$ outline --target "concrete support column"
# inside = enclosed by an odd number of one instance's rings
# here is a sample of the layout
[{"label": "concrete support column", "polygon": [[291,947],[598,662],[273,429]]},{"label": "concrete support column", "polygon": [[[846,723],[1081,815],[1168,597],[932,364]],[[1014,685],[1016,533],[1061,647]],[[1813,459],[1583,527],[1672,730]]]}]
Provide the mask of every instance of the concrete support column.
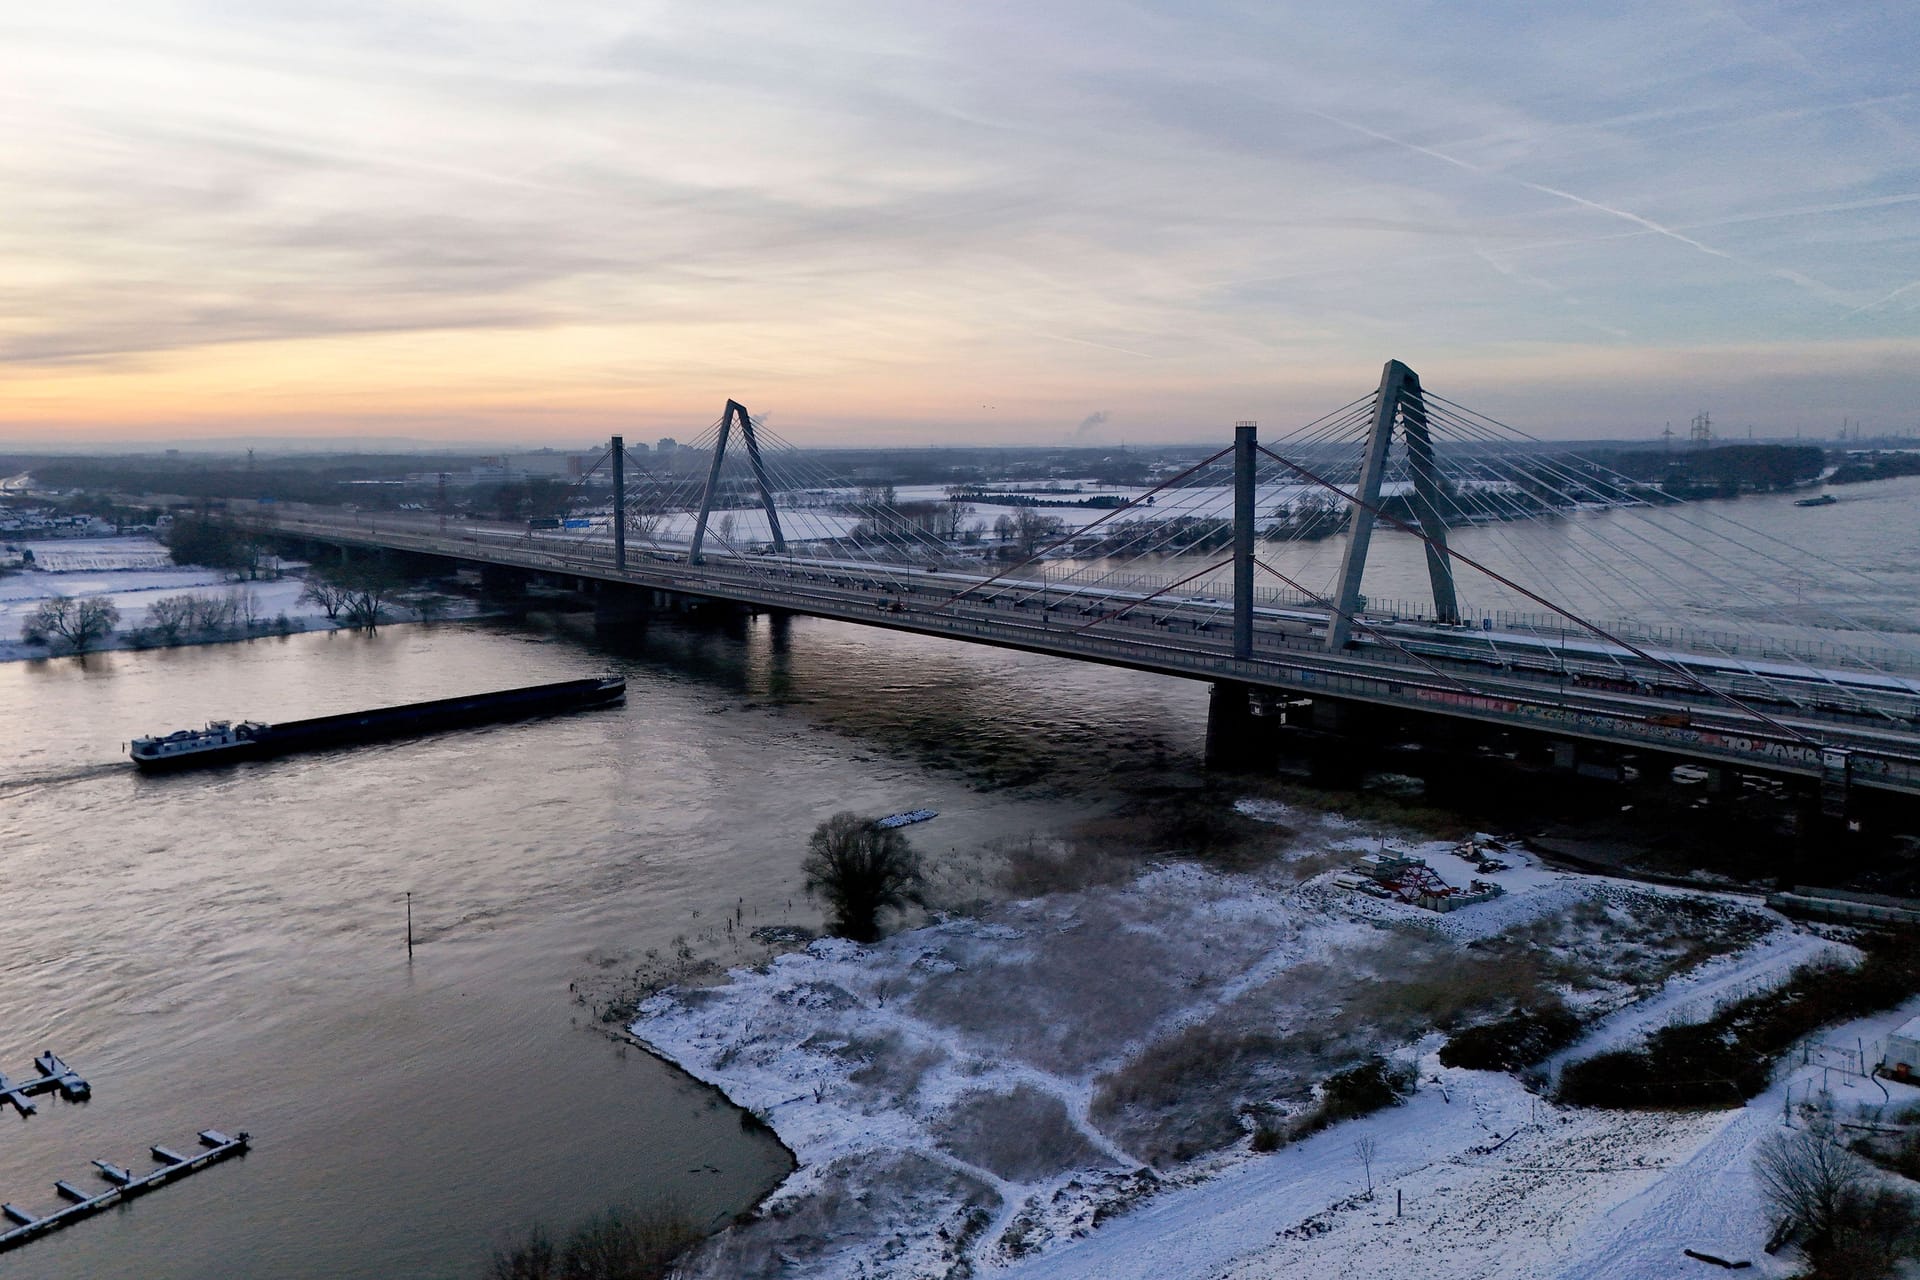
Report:
[{"label": "concrete support column", "polygon": [[1357,718],[1354,707],[1334,699],[1314,698],[1307,719],[1314,730],[1328,734],[1346,734],[1355,730]]},{"label": "concrete support column", "polygon": [[1249,687],[1236,682],[1223,681],[1212,684],[1210,693],[1206,743],[1206,762],[1209,767],[1227,770],[1243,770],[1258,763],[1262,744],[1259,723],[1253,715]]},{"label": "concrete support column", "polygon": [[483,594],[492,597],[516,597],[524,594],[526,585],[525,574],[505,566],[483,563],[480,567],[480,581]]},{"label": "concrete support column", "polygon": [[594,597],[595,607],[595,628],[597,632],[618,632],[644,627],[650,614],[649,594],[646,590],[613,583],[600,583]]},{"label": "concrete support column", "polygon": [[1553,767],[1556,771],[1596,780],[1614,782],[1621,782],[1622,774],[1619,756],[1608,748],[1600,745],[1569,740],[1554,740],[1551,745]]}]

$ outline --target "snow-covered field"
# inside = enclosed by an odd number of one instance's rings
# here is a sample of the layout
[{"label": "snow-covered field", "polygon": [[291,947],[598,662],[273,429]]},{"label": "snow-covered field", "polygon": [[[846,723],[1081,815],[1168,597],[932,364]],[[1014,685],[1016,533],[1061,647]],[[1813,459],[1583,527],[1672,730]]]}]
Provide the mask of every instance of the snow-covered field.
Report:
[{"label": "snow-covered field", "polygon": [[[298,576],[236,581],[221,570],[173,565],[167,547],[149,538],[133,538],[78,539],[33,544],[37,567],[0,577],[0,661],[49,656],[63,651],[62,647],[31,646],[20,640],[22,625],[43,600],[55,596],[112,599],[120,615],[119,627],[100,648],[126,648],[132,643],[130,634],[146,625],[149,608],[157,600],[188,593],[219,598],[238,592],[255,618],[272,621],[285,614],[293,631],[326,630],[336,626],[319,607],[298,600],[306,583]],[[445,616],[461,616],[470,611],[460,601]],[[397,607],[394,619],[405,620],[406,610]]]},{"label": "snow-covered field", "polygon": [[[795,1152],[800,1166],[754,1218],[710,1241],[693,1265],[704,1276],[929,1277],[996,1270],[1036,1277],[1526,1276],[1673,1276],[1682,1246],[1756,1258],[1769,1226],[1745,1178],[1745,1149],[1781,1111],[1779,1097],[1739,1112],[1700,1114],[1559,1110],[1505,1075],[1441,1068],[1433,1023],[1504,1008],[1547,989],[1599,1018],[1581,1053],[1754,990],[1831,945],[1744,900],[1631,886],[1521,863],[1495,875],[1506,896],[1444,916],[1339,890],[1323,868],[1338,845],[1354,857],[1378,842],[1351,825],[1318,824],[1261,871],[1231,874],[1188,863],[1154,865],[1132,882],[1019,901],[898,934],[870,948],[828,939],[707,988],[671,989],[642,1005],[633,1035],[766,1119]],[[1375,1048],[1416,1069],[1420,1084],[1408,1103],[1259,1155],[1245,1140],[1257,1114],[1284,1119],[1312,1106],[1317,1083]],[[1455,884],[1476,872],[1441,843],[1415,850]],[[1377,1141],[1371,1200],[1353,1145],[1363,1135]]]}]

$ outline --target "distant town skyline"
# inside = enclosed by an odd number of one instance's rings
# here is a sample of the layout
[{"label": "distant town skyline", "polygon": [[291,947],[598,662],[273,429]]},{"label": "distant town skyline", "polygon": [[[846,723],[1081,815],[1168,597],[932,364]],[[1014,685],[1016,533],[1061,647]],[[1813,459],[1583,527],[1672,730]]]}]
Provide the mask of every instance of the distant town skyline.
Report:
[{"label": "distant town skyline", "polygon": [[691,439],[734,396],[802,446],[1148,443],[1222,437],[1240,417],[1279,434],[1369,392],[1388,357],[1412,363],[1431,389],[1543,438],[1648,438],[1706,408],[1729,437],[1832,437],[1845,417],[1875,436],[1920,427],[1920,111],[1907,54],[1920,30],[1913,10],[1756,4],[1500,5],[811,5],[253,4],[78,1],[0,18],[9,71],[0,89],[0,446],[295,437],[570,447],[614,432]]}]

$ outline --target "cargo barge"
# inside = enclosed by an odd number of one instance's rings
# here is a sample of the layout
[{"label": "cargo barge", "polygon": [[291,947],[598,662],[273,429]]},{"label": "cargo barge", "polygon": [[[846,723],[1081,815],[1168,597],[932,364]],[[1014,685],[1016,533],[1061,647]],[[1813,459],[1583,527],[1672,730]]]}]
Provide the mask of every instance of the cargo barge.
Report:
[{"label": "cargo barge", "polygon": [[624,697],[626,685],[622,677],[582,679],[281,723],[213,721],[205,728],[134,739],[128,751],[134,763],[145,772],[172,771],[419,734],[452,728],[539,716],[613,703]]}]

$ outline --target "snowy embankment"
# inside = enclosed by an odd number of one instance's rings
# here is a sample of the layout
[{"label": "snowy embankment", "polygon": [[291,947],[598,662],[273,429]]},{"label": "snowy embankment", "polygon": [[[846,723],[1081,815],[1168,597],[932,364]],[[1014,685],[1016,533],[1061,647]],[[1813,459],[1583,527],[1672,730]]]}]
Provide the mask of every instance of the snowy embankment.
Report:
[{"label": "snowy embankment", "polygon": [[[168,548],[149,538],[70,539],[50,544],[33,544],[37,566],[0,577],[0,661],[53,656],[66,651],[57,641],[51,647],[26,644],[21,638],[22,626],[46,598],[111,598],[121,617],[115,631],[97,648],[117,650],[136,646],[134,633],[147,625],[149,609],[157,601],[189,593],[219,600],[233,595],[239,619],[250,615],[264,624],[275,624],[284,614],[291,632],[327,630],[340,626],[318,606],[300,599],[306,583],[297,575],[263,579],[237,579],[218,569],[173,565]],[[466,617],[473,611],[466,601],[450,601],[445,617]],[[413,613],[403,606],[392,609],[393,621],[407,621]],[[262,626],[264,634],[278,633]]]},{"label": "snowy embankment", "polygon": [[[1765,1255],[1762,1247],[1776,1225],[1750,1175],[1751,1146],[1781,1125],[1787,1092],[1800,1099],[1836,1057],[1816,1052],[1742,1109],[1702,1112],[1593,1110],[1555,1107],[1506,1074],[1443,1068],[1431,1056],[1422,1062],[1423,1087],[1407,1105],[1342,1125],[1271,1156],[1242,1161],[1201,1185],[1172,1192],[1136,1215],[1006,1274],[1012,1280],[1160,1280],[1171,1277],[1282,1280],[1286,1277],[1556,1280],[1663,1280],[1689,1273],[1684,1248],[1752,1262],[1757,1276],[1791,1276],[1797,1266]],[[1629,1043],[1647,1031],[1771,985],[1834,945],[1808,933],[1782,930],[1736,955],[1721,957],[1604,1020],[1563,1059]],[[1907,1008],[1825,1033],[1835,1043],[1875,1037],[1920,1009],[1919,999]],[[1845,1075],[1832,1077],[1843,1103],[1881,1101],[1880,1085]],[[1353,1145],[1370,1136],[1377,1143],[1371,1199]]]},{"label": "snowy embankment", "polygon": [[[671,990],[642,1005],[633,1035],[765,1119],[794,1151],[800,1166],[754,1218],[711,1241],[694,1262],[695,1274],[936,1277],[963,1266],[1038,1276],[1547,1276],[1619,1210],[1708,1145],[1734,1115],[1560,1111],[1504,1075],[1441,1069],[1429,1018],[1535,997],[1533,972],[1571,1005],[1607,1014],[1588,1043],[1619,1043],[1691,1006],[1754,989],[1827,945],[1743,900],[1657,891],[1522,863],[1496,874],[1507,896],[1444,916],[1339,890],[1322,870],[1331,854],[1372,848],[1355,828],[1327,824],[1259,872],[1230,874],[1184,863],[1154,867],[1130,884],[1049,895],[899,934],[870,948],[829,939],[708,988]],[[1282,1122],[1312,1105],[1316,1083],[1373,1048],[1416,1066],[1422,1083],[1409,1103],[1257,1155],[1245,1138],[1261,1114]],[[1475,871],[1441,844],[1416,850],[1457,885]],[[1360,1135],[1378,1140],[1370,1202],[1353,1144]],[[1731,958],[1698,945],[1716,930]]]}]

